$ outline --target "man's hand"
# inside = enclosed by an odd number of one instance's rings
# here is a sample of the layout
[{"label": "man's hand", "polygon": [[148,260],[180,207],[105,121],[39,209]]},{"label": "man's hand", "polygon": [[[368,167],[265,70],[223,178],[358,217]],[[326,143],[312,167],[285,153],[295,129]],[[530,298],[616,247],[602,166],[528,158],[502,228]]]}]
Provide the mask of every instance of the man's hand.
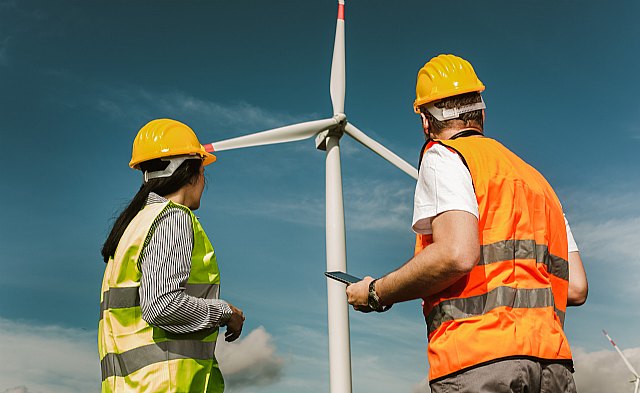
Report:
[{"label": "man's hand", "polygon": [[347,286],[346,291],[348,303],[352,305],[355,310],[367,313],[373,311],[368,305],[369,290],[369,286],[373,278],[368,276],[362,280],[356,283]]},{"label": "man's hand", "polygon": [[245,318],[242,311],[230,304],[229,305],[232,311],[232,315],[226,325],[225,340],[229,342],[235,341],[241,334],[242,329]]}]

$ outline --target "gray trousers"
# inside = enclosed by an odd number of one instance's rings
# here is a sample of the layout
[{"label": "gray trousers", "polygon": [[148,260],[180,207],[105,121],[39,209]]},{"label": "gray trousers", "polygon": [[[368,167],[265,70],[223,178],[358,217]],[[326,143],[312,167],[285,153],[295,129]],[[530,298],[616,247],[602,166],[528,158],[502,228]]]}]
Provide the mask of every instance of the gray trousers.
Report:
[{"label": "gray trousers", "polygon": [[432,393],[560,393],[576,393],[576,388],[571,371],[565,365],[556,363],[542,363],[525,359],[514,359],[501,361],[471,369],[467,371],[438,381],[430,385]]}]

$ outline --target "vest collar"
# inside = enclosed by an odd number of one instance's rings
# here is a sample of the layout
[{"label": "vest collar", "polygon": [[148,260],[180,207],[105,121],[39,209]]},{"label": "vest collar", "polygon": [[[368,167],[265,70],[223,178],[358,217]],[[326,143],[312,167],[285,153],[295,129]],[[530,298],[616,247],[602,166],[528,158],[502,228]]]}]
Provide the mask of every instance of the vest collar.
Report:
[{"label": "vest collar", "polygon": [[483,136],[483,134],[479,129],[475,128],[465,128],[467,129],[460,130],[460,131],[449,138],[451,140],[456,139],[461,137],[465,137],[478,135],[479,136]]}]

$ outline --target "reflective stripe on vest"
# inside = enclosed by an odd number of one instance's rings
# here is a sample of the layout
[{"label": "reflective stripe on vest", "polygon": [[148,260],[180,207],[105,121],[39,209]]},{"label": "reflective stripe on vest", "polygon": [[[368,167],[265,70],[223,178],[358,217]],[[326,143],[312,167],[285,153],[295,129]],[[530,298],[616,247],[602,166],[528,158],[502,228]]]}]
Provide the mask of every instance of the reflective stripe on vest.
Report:
[{"label": "reflective stripe on vest", "polygon": [[[470,172],[479,209],[478,229],[481,248],[480,260],[471,272],[441,292],[423,299],[423,311],[429,335],[429,379],[433,381],[480,364],[503,358],[522,357],[556,361],[571,361],[571,353],[562,326],[565,316],[569,272],[566,232],[560,204],[553,190],[538,172],[496,141],[488,138],[469,137],[443,141],[432,141],[427,145],[426,151],[438,143],[459,155]],[[415,253],[419,253],[433,242],[431,235],[417,235]]]},{"label": "reflective stripe on vest", "polygon": [[108,262],[103,279],[98,330],[103,392],[129,391],[178,392],[194,391],[222,392],[224,384],[214,355],[218,329],[214,328],[186,334],[172,334],[160,328],[152,326],[142,319],[139,291],[141,272],[138,262],[142,249],[150,237],[153,224],[166,208],[180,208],[191,216],[194,243],[191,255],[191,268],[184,292],[191,296],[210,299],[218,299],[220,278],[214,250],[198,220],[188,208],[171,202],[148,204],[139,212],[126,229],[118,245],[115,256]]},{"label": "reflective stripe on vest", "polygon": [[569,276],[568,261],[560,257],[549,254],[547,245],[540,245],[535,243],[535,240],[507,240],[481,246],[481,254],[479,263],[480,265],[512,260],[515,259],[535,259],[537,263],[543,264],[547,267],[547,271],[551,274],[561,279],[568,280]]},{"label": "reflective stripe on vest", "polygon": [[[111,288],[103,293],[103,300],[100,305],[100,319],[102,319],[104,311],[108,309],[139,307],[140,305],[139,287],[123,287],[121,288]],[[209,299],[217,299],[219,295],[219,284],[187,284],[184,292],[191,296]]]},{"label": "reflective stripe on vest", "polygon": [[484,314],[498,307],[523,308],[535,308],[550,307],[554,306],[553,294],[550,288],[528,289],[522,289],[507,287],[498,287],[485,294],[466,298],[457,298],[443,301],[436,305],[430,312],[427,318],[428,333],[430,334],[440,327],[444,322],[457,319],[461,319]]},{"label": "reflective stripe on vest", "polygon": [[150,365],[168,360],[183,359],[211,360],[215,349],[215,342],[209,342],[203,343],[199,341],[183,340],[179,341],[168,341],[156,343],[136,348],[121,354],[109,353],[101,360],[102,379],[104,380],[113,376],[123,377]]}]

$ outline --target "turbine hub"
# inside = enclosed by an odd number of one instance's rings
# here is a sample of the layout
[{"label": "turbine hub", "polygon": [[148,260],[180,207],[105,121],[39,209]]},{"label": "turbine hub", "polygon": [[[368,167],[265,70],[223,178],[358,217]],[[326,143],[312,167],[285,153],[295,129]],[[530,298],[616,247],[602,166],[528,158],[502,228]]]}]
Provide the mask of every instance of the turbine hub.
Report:
[{"label": "turbine hub", "polygon": [[344,134],[344,130],[347,123],[347,116],[343,113],[339,113],[333,116],[334,121],[336,121],[336,125],[332,127],[317,134],[315,140],[317,150],[326,150],[326,141],[327,137],[332,136],[337,136],[339,139]]}]

